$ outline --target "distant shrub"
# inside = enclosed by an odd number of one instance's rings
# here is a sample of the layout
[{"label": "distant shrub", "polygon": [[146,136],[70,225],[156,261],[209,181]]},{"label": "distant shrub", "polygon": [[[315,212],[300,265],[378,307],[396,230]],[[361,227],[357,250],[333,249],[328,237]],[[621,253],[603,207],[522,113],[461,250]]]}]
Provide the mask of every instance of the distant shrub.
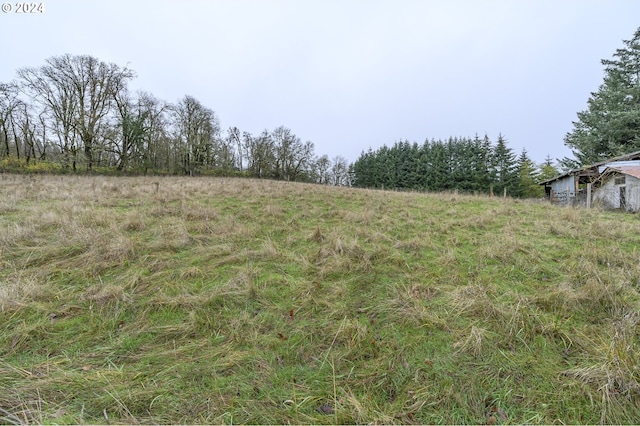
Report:
[{"label": "distant shrub", "polygon": [[61,164],[45,161],[33,161],[27,162],[26,159],[11,156],[0,160],[0,171],[4,172],[8,172],[32,174],[60,173],[63,171]]},{"label": "distant shrub", "polygon": [[0,160],[0,170],[4,171],[15,172],[23,172],[27,165],[26,160],[15,157],[9,156],[11,157],[6,157]]},{"label": "distant shrub", "polygon": [[54,173],[60,173],[64,170],[61,165],[57,163],[48,162],[44,161],[39,161],[41,162],[31,163],[25,167],[25,172],[30,173],[44,174],[49,173],[53,174]]}]

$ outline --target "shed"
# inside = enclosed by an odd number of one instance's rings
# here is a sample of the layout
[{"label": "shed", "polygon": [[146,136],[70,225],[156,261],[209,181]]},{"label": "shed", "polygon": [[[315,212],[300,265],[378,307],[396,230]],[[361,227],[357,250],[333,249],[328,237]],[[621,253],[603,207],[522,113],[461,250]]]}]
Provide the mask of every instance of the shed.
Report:
[{"label": "shed", "polygon": [[583,202],[586,198],[586,185],[599,177],[600,174],[596,165],[580,169],[572,170],[563,174],[539,183],[545,186],[546,197],[554,204],[568,205],[572,205]]},{"label": "shed", "polygon": [[[623,203],[627,210],[632,208],[629,204],[631,197],[636,197],[635,193],[638,191],[639,207],[631,211],[640,211],[640,183],[636,188],[634,179],[640,179],[640,175],[634,176],[635,171],[640,170],[640,150],[578,169],[573,170],[539,183],[544,186],[547,198],[554,204],[567,205],[582,205],[587,204],[588,191],[587,187],[591,187],[593,191],[591,198],[613,208],[621,208],[619,202],[614,202],[613,189],[609,187],[609,178],[615,179],[614,174],[623,174],[627,176],[622,170],[629,172],[631,185],[625,185]],[[609,195],[597,194],[602,189],[610,192]],[[620,200],[620,191],[616,197]]]},{"label": "shed", "polygon": [[594,203],[600,203],[607,208],[620,209],[632,212],[636,212],[640,211],[640,161],[630,162],[636,164],[612,165],[604,169],[601,175],[599,185],[597,189],[593,194],[593,199]]}]

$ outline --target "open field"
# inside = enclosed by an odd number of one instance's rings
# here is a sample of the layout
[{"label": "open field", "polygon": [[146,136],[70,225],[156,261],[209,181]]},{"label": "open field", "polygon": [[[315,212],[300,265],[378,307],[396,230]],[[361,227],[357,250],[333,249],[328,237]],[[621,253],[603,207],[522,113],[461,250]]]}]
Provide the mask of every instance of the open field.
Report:
[{"label": "open field", "polygon": [[544,203],[444,194],[393,193],[249,179],[0,175],[0,423],[305,423],[328,424],[359,423],[637,423],[640,418],[640,216],[552,207]]}]

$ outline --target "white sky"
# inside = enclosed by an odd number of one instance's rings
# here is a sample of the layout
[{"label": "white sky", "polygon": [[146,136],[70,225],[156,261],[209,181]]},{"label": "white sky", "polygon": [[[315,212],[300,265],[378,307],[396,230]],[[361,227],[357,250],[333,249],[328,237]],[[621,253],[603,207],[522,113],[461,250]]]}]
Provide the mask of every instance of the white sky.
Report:
[{"label": "white sky", "polygon": [[192,0],[105,0],[99,1],[45,0],[43,14],[0,13],[0,82],[12,81],[18,68],[43,65],[46,58],[67,53],[89,55],[133,69],[138,75],[131,87],[147,91],[161,99],[175,103],[187,93],[215,111],[224,130],[231,125],[254,134],[285,125],[304,141],[313,141],[317,155],[341,155],[354,162],[363,150],[406,139],[422,143],[425,139],[488,134],[494,142],[500,131],[518,155],[524,146],[535,161],[541,163],[547,154],[558,159],[571,154],[562,141],[578,111],[585,109],[588,97],[602,83],[603,69],[599,60],[611,58],[640,25],[640,0]]}]

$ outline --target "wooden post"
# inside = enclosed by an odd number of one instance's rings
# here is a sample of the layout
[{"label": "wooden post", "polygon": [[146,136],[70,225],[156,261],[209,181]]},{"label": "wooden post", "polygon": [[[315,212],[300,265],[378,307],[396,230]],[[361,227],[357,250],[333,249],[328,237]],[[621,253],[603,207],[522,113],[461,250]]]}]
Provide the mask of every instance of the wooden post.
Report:
[{"label": "wooden post", "polygon": [[587,189],[586,208],[589,209],[590,209],[591,203],[591,191],[592,193],[591,183],[587,183]]},{"label": "wooden post", "polygon": [[507,194],[507,190],[506,186],[504,187],[503,198],[506,198]]}]

